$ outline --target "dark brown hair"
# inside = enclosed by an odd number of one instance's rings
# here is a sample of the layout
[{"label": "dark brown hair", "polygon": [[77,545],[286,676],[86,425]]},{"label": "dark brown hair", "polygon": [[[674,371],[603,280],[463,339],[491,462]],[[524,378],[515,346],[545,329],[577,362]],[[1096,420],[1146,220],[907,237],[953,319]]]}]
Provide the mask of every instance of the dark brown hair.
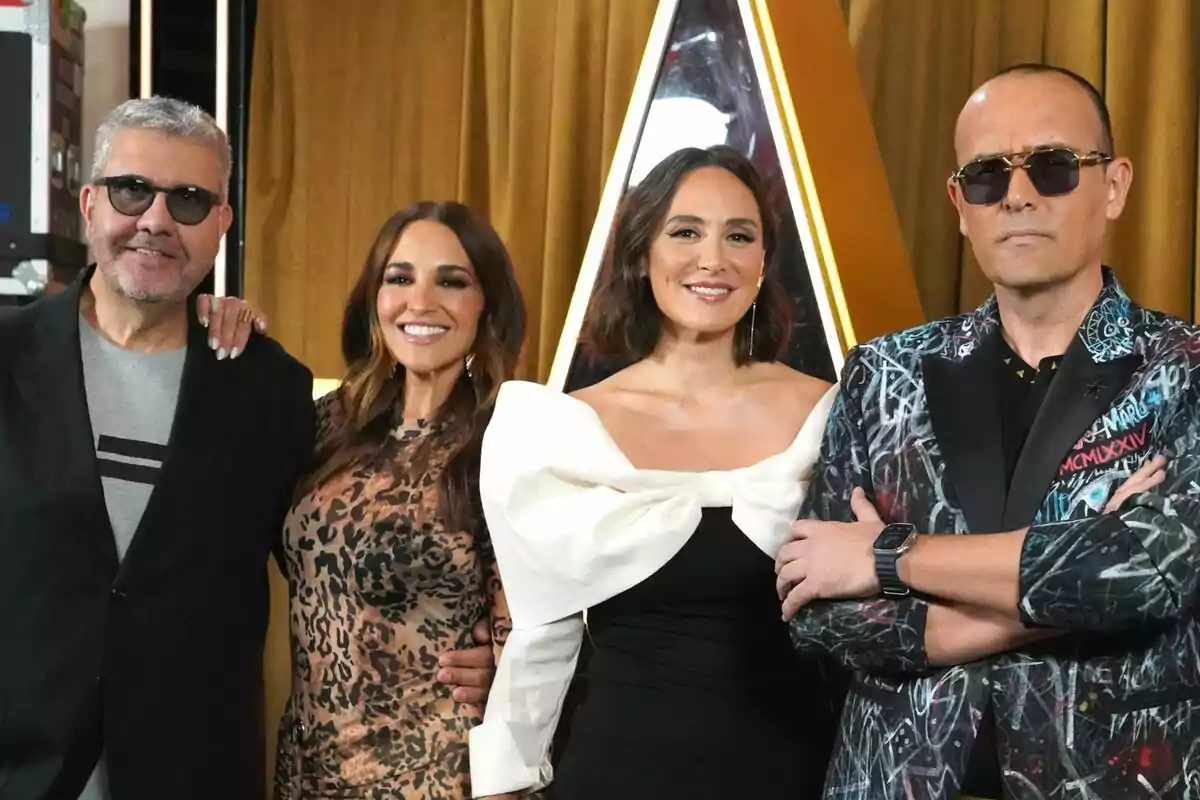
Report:
[{"label": "dark brown hair", "polygon": [[[777,223],[769,205],[761,179],[751,162],[736,150],[722,145],[706,149],[688,148],[674,152],[652,169],[623,199],[606,252],[602,271],[586,316],[582,338],[590,353],[628,365],[651,355],[661,336],[663,316],[656,302],[646,272],[651,246],[663,225],[679,184],[693,171],[709,166],[727,170],[751,191],[759,208],[765,257],[763,282],[756,299],[757,310],[749,311],[736,323],[733,346],[736,363],[776,360],[784,349],[790,324],[789,301],[776,276]],[[751,341],[752,313],[754,334]]]},{"label": "dark brown hair", "polygon": [[370,250],[360,276],[347,301],[342,328],[342,352],[348,370],[337,396],[346,423],[316,455],[314,476],[306,485],[314,488],[349,466],[356,458],[385,441],[402,405],[405,372],[388,351],[377,315],[377,299],[389,257],[407,226],[416,220],[430,220],[446,225],[454,232],[469,259],[485,299],[470,357],[470,371],[465,371],[432,422],[439,423],[437,432],[425,441],[404,469],[421,471],[435,446],[450,445],[450,454],[440,485],[440,509],[446,525],[452,530],[470,530],[477,533],[479,448],[501,383],[512,378],[521,352],[525,330],[525,308],[507,250],[494,230],[462,203],[450,202],[421,202],[399,211],[384,223]]}]

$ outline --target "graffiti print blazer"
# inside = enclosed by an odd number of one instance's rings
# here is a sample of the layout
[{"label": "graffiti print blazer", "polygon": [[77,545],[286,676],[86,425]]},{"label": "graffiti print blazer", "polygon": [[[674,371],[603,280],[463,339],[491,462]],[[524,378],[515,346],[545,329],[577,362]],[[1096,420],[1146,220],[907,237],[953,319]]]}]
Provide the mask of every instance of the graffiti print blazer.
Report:
[{"label": "graffiti print blazer", "polygon": [[[849,496],[856,485],[867,489],[885,520],[912,523],[923,533],[967,535],[1029,528],[1021,555],[1019,611],[1025,625],[1072,631],[1028,648],[949,668],[932,668],[923,649],[927,601],[920,597],[815,602],[795,618],[790,629],[799,650],[832,656],[856,672],[841,722],[839,741],[828,775],[825,797],[843,800],[930,800],[957,797],[986,702],[991,699],[1006,796],[1014,798],[1200,798],[1200,626],[1196,620],[1200,521],[1200,328],[1133,304],[1107,268],[1102,292],[1066,353],[1031,430],[1006,491],[1001,439],[995,346],[1001,340],[995,298],[975,311],[867,342],[849,354],[803,516],[850,522]],[[1120,483],[1156,452],[1168,457],[1167,479],[1154,490],[1131,498],[1113,515],[1101,511]]]}]

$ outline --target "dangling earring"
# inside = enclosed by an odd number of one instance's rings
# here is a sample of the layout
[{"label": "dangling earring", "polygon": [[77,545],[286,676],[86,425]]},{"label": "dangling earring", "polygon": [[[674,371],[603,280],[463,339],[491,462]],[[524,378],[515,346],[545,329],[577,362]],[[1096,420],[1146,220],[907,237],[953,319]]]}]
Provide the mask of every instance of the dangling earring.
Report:
[{"label": "dangling earring", "polygon": [[475,359],[474,353],[471,353],[466,356],[464,363],[464,370],[470,379],[475,379],[471,368]]},{"label": "dangling earring", "polygon": [[751,319],[750,334],[748,346],[748,355],[753,356],[755,345],[755,334],[756,312],[757,300],[752,304],[751,313]]},{"label": "dangling earring", "polygon": [[[750,335],[748,349],[748,355],[753,357],[755,346],[755,331],[756,315],[757,299],[752,303],[751,314],[751,318]],[[760,274],[757,283],[757,289],[761,291],[765,269]]]}]

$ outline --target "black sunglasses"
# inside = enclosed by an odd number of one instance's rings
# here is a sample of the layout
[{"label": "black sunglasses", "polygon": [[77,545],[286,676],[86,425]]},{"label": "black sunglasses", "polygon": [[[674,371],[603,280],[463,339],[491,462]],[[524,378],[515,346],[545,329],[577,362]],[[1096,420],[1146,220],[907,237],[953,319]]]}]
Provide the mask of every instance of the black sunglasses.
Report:
[{"label": "black sunglasses", "polygon": [[1097,151],[1080,153],[1068,148],[1046,148],[1031,151],[986,157],[969,162],[955,171],[950,178],[960,186],[965,202],[975,205],[990,205],[1000,202],[1008,194],[1013,169],[1025,169],[1030,181],[1039,194],[1046,196],[1056,196],[1068,194],[1078,186],[1080,167],[1113,161],[1113,156]]},{"label": "black sunglasses", "polygon": [[118,212],[127,216],[141,216],[153,205],[156,195],[160,193],[165,195],[168,212],[175,221],[184,225],[196,225],[204,221],[220,199],[217,194],[201,187],[184,185],[167,188],[158,186],[144,178],[134,175],[122,175],[99,178],[94,185],[106,187],[110,204]]}]

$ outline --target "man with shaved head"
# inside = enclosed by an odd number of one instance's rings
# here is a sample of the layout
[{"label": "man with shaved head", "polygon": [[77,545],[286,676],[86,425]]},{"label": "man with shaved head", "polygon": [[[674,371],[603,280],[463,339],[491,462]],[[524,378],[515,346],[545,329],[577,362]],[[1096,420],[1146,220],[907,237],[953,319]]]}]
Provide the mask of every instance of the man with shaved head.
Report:
[{"label": "man with shaved head", "polygon": [[1200,537],[1200,329],[1133,303],[1103,260],[1106,233],[1123,209],[1133,176],[1129,160],[1117,156],[1104,99],[1085,79],[1063,69],[1024,64],[1001,73],[972,93],[959,118],[954,141],[958,165],[946,183],[951,202],[995,295],[976,311],[863,343],[849,354],[806,506],[778,560],[779,591],[797,649],[834,658],[856,671],[826,787],[827,798],[874,800],[954,798],[1200,798],[1200,625],[1197,621]]}]

